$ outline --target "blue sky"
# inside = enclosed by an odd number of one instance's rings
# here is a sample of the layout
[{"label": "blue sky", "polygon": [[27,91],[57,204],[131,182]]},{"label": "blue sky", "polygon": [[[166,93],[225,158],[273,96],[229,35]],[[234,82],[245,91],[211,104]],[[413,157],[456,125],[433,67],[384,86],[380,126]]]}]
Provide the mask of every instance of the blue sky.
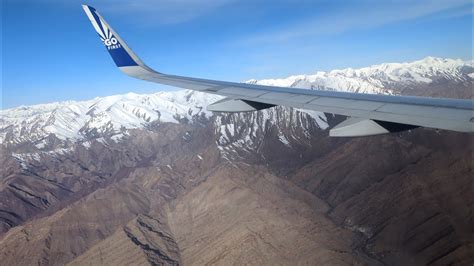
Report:
[{"label": "blue sky", "polygon": [[232,81],[284,77],[294,74],[310,74],[317,71],[352,67],[356,68],[386,62],[400,62],[416,60],[429,56],[472,59],[472,2],[463,0],[439,1],[398,0],[386,1],[364,0],[360,1],[278,0],[273,1],[247,0],[95,0],[85,1],[67,0],[2,0],[1,67],[2,109],[18,106],[66,100],[80,100],[126,92],[149,93],[171,88],[129,78],[117,70],[80,6],[83,2],[94,6],[129,45],[148,65],[162,72]]}]

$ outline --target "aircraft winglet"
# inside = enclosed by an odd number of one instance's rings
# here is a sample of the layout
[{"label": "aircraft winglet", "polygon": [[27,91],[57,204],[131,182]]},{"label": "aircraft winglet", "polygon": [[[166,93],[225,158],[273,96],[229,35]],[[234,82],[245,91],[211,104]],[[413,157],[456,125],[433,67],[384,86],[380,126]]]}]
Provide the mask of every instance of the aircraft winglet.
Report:
[{"label": "aircraft winglet", "polygon": [[118,68],[127,67],[134,67],[139,66],[143,68],[149,69],[128,46],[120,37],[109,25],[99,13],[93,7],[86,5],[82,5],[85,12],[99,36]]}]

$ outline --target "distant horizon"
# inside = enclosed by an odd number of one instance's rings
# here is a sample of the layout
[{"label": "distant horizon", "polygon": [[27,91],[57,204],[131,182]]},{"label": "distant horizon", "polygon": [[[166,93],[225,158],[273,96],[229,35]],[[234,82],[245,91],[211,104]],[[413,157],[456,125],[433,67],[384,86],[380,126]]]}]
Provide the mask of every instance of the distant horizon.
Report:
[{"label": "distant horizon", "polygon": [[[144,95],[149,95],[158,93],[163,92],[170,92],[182,90],[186,90],[186,89],[168,86],[164,86],[166,89],[157,90],[153,92],[141,92],[129,91],[125,92],[106,95],[100,95],[89,98],[83,99],[67,99],[56,101],[36,103],[34,104],[22,105],[14,106],[6,108],[0,108],[0,111],[6,111],[11,109],[15,109],[25,107],[33,107],[41,105],[58,104],[63,104],[69,102],[78,102],[93,101],[94,99],[101,98],[117,96],[121,96],[129,94]],[[318,72],[329,73],[333,71],[342,71],[350,69],[358,70],[364,68],[376,67],[385,64],[403,64],[408,63],[408,64],[424,60],[430,58],[440,59],[447,60],[460,60],[465,63],[467,63],[474,60],[473,58],[469,59],[438,57],[430,56],[426,56],[426,57],[419,59],[411,61],[401,62],[384,62],[367,66],[356,68],[349,67],[345,68],[328,70],[316,70],[315,73],[308,73],[292,74],[288,76],[282,77],[272,77],[260,79],[251,79],[244,81],[236,81],[239,82],[247,82],[253,80],[261,81],[263,80],[286,79],[296,76],[305,75],[307,76],[316,75]],[[161,86],[158,84],[154,84],[158,87]],[[145,81],[138,81],[141,82],[147,82]]]}]

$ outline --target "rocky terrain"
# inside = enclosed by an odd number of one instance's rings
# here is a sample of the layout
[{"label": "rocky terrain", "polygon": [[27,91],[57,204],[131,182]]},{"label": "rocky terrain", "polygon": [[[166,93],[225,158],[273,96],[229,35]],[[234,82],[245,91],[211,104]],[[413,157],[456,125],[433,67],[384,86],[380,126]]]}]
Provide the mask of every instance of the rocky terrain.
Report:
[{"label": "rocky terrain", "polygon": [[[0,133],[2,143],[0,147],[0,260],[2,265],[84,265],[175,264],[194,265],[210,264],[345,265],[349,264],[392,265],[449,264],[472,265],[474,258],[473,135],[425,129],[367,138],[329,138],[327,129],[345,118],[322,113],[279,107],[252,113],[217,115],[207,112],[204,107],[220,97],[187,91],[175,91],[149,95],[127,94],[94,99],[89,101],[57,103],[1,110]],[[360,69],[337,70],[276,80],[248,81],[261,84],[376,93],[472,98],[473,62],[429,57],[412,63],[386,64]]]}]

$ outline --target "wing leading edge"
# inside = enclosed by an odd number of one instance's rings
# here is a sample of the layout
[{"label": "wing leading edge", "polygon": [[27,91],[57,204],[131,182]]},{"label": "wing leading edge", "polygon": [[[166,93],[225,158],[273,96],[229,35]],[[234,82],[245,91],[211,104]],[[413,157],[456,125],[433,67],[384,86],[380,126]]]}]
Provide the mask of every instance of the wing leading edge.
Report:
[{"label": "wing leading edge", "polygon": [[424,127],[462,132],[474,132],[474,100],[430,98],[426,97],[397,96],[366,94],[330,91],[314,90],[268,86],[212,80],[165,74],[153,70],[144,63],[138,57],[98,13],[95,9],[87,5],[83,5],[84,10],[115,63],[120,70],[131,77],[176,87],[216,94],[228,97],[228,101],[221,101],[214,106],[207,108],[213,111],[233,112],[258,110],[279,105],[325,112],[352,117],[329,131],[331,136],[360,136],[380,134],[399,131],[417,127]]}]

